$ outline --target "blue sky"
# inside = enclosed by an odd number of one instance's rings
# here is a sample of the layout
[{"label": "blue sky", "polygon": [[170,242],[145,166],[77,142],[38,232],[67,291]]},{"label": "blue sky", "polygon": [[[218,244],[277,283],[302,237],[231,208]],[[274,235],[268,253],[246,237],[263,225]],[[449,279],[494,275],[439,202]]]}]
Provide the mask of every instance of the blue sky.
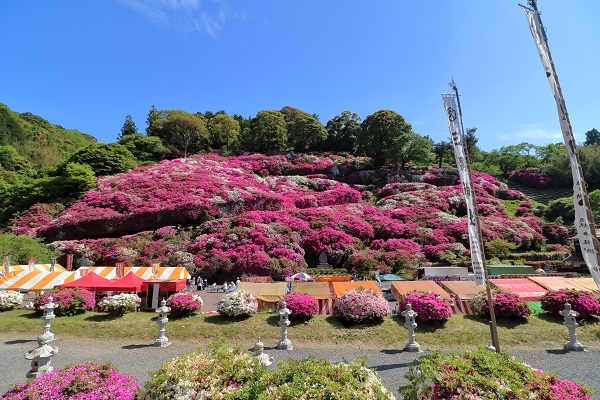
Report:
[{"label": "blue sky", "polygon": [[[219,111],[251,117],[261,110],[278,110],[287,105],[318,115],[323,124],[346,109],[364,118],[378,110],[391,109],[404,116],[416,132],[438,141],[449,138],[441,94],[451,92],[448,84],[453,77],[460,91],[465,127],[478,127],[479,146],[486,151],[524,142],[540,145],[562,141],[556,107],[523,12],[516,1],[498,0],[472,1],[463,0],[426,2],[398,0],[360,1],[189,0],[57,0],[5,1],[0,16],[0,34],[3,39],[3,56],[0,65],[0,101],[16,112],[32,112],[56,124],[89,133],[102,142],[115,142],[127,114],[131,114],[139,130],[144,131],[149,108],[179,109],[191,112]],[[549,39],[550,47],[577,141],[582,143],[585,131],[600,127],[599,117],[600,1],[594,0],[571,2],[540,0],[538,4]]]}]

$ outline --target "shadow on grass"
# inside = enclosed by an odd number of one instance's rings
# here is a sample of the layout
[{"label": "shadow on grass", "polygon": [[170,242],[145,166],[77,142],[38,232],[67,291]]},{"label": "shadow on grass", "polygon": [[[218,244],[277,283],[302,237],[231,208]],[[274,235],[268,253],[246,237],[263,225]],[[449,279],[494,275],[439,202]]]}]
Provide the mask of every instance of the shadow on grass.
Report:
[{"label": "shadow on grass", "polygon": [[31,311],[31,312],[19,315],[19,317],[29,319],[38,319],[42,316],[41,312],[39,315],[36,311]]},{"label": "shadow on grass", "polygon": [[[513,329],[518,327],[522,325],[528,324],[528,318],[511,316],[507,317],[496,317],[496,322],[497,326],[509,329]],[[486,325],[490,324],[490,316],[470,315],[465,315],[464,318],[472,321],[481,323]],[[543,315],[542,313],[538,315]]]},{"label": "shadow on grass", "polygon": [[108,314],[98,314],[94,315],[91,315],[84,318],[86,321],[95,322],[103,322],[115,320],[120,318],[120,316]]},{"label": "shadow on grass", "polygon": [[335,328],[339,328],[350,329],[358,330],[370,327],[374,327],[378,326],[382,324],[384,320],[383,318],[372,319],[367,321],[364,321],[359,323],[352,321],[344,320],[334,316],[329,316],[325,318],[325,321]]},{"label": "shadow on grass", "polygon": [[227,325],[246,320],[250,318],[252,316],[242,316],[232,317],[219,315],[215,314],[216,315],[209,315],[205,317],[204,321],[207,323],[218,325]]},{"label": "shadow on grass", "polygon": [[[290,323],[289,327],[300,326],[305,324],[309,324],[311,323],[311,319],[290,319]],[[268,317],[267,317],[266,321],[268,325],[276,327],[279,327],[279,322],[280,318],[279,315],[272,315]]]},{"label": "shadow on grass", "polygon": [[[432,333],[436,331],[445,327],[447,320],[441,321],[431,321],[425,322],[417,320],[417,330],[424,332]],[[397,322],[399,326],[404,326],[406,319],[400,315],[394,315],[393,320]]]}]

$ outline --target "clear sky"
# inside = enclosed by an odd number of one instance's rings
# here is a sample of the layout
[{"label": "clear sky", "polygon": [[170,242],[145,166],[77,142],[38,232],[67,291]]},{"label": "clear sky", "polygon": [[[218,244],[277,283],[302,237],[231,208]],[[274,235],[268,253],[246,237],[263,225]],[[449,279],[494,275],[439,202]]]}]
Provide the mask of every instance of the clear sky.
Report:
[{"label": "clear sky", "polygon": [[[460,91],[465,127],[478,127],[479,146],[486,151],[524,142],[540,145],[562,141],[556,107],[523,12],[516,1],[502,0],[467,1],[347,0],[342,1],[310,0],[293,1],[271,0],[41,0],[19,1],[3,1],[0,17],[0,35],[3,41],[0,68],[0,101],[16,112],[29,111],[65,128],[77,129],[107,143],[116,141],[126,116],[130,113],[139,130],[144,133],[147,114],[153,104],[157,109],[179,109],[191,112],[220,111],[252,118],[261,110],[278,110],[287,105],[318,115],[323,124],[346,109],[364,118],[378,110],[391,109],[403,115],[417,133],[431,137],[436,142],[450,137],[440,94],[452,92],[448,85],[453,77]],[[600,0],[559,1],[539,0],[538,4],[577,142],[583,142],[585,131],[600,127],[600,76]]]}]

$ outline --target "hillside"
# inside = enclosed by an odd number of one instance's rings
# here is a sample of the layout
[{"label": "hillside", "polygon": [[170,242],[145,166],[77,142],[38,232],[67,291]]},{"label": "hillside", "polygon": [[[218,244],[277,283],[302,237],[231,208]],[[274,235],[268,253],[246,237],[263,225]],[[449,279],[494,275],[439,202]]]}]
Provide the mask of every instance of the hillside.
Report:
[{"label": "hillside", "polygon": [[56,165],[63,156],[97,141],[92,136],[76,130],[67,129],[49,122],[43,118],[27,112],[23,113],[12,112],[6,105],[0,103],[0,146],[13,146],[19,154],[27,159],[36,170],[42,168]]},{"label": "hillside", "polygon": [[[369,170],[365,159],[344,155],[327,154],[320,156],[288,153],[270,156],[257,154],[234,157],[222,157],[212,154],[165,161],[152,165],[138,167],[126,173],[101,179],[97,187],[55,218],[48,207],[35,207],[12,222],[13,229],[23,234],[37,235],[63,254],[62,263],[68,253],[74,254],[77,265],[112,265],[119,260],[137,266],[157,262],[170,265],[183,264],[193,272],[212,279],[230,278],[244,274],[268,274],[277,279],[313,264],[324,251],[334,267],[368,271],[374,268],[409,275],[422,263],[469,263],[466,209],[460,184],[455,170],[431,168],[404,170]],[[479,209],[484,240],[500,239],[513,243],[519,251],[535,251],[559,235],[543,236],[562,227],[549,227],[534,215],[524,195],[486,174],[474,173],[473,177]],[[519,217],[511,218],[506,213],[503,199],[524,200]]]}]

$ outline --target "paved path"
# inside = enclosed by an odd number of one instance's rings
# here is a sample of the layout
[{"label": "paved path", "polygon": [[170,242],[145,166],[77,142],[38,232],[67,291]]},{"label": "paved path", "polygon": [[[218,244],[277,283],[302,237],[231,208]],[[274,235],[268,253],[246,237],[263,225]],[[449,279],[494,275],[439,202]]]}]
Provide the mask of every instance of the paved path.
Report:
[{"label": "paved path", "polygon": [[[102,341],[70,338],[54,342],[60,351],[52,358],[52,365],[57,369],[69,364],[77,364],[89,361],[102,362],[111,361],[121,373],[135,377],[136,381],[141,384],[147,380],[149,371],[158,369],[162,363],[170,359],[187,353],[198,347],[194,343],[176,342],[165,348],[158,348],[149,343],[134,341]],[[404,374],[408,371],[408,364],[421,354],[408,353],[392,349],[384,350],[338,349],[318,349],[296,348],[290,351],[283,351],[267,348],[265,352],[274,357],[276,362],[272,367],[276,367],[277,362],[287,358],[302,359],[311,354],[318,358],[330,359],[335,362],[353,359],[363,355],[368,357],[367,365],[377,370],[386,387],[396,395],[399,386],[405,384]],[[529,363],[534,367],[553,372],[564,378],[582,381],[593,388],[596,394],[595,398],[600,398],[600,350],[575,353],[566,353],[561,350],[539,350],[535,351],[510,351],[513,355]],[[25,335],[18,337],[6,334],[0,334],[0,393],[4,393],[11,384],[24,382],[26,373],[30,368],[29,361],[24,359],[24,354],[37,346],[35,340],[24,340]],[[249,347],[253,344],[243,344]],[[265,341],[266,346],[271,345]]]}]

